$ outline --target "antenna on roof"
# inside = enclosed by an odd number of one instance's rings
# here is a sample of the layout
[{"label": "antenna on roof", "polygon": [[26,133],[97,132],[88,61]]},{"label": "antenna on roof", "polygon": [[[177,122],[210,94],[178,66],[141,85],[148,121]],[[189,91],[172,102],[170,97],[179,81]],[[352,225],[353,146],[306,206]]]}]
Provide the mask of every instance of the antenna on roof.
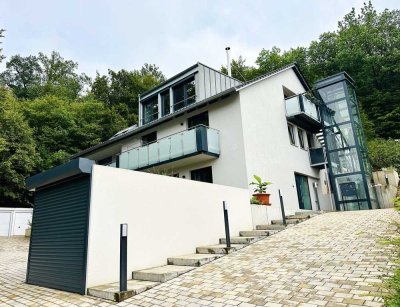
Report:
[{"label": "antenna on roof", "polygon": [[230,76],[232,76],[231,70],[230,55],[230,48],[229,46],[225,48],[227,57],[227,66],[228,76],[232,77]]}]

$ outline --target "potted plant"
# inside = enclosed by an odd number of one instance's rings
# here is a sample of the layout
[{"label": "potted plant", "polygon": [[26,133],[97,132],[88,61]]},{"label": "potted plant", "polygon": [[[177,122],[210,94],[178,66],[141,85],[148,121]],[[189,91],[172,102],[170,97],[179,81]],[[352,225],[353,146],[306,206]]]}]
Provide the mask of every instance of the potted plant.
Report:
[{"label": "potted plant", "polygon": [[255,186],[253,196],[256,197],[260,204],[265,205],[271,205],[270,202],[269,197],[270,199],[270,193],[266,193],[267,187],[268,186],[273,183],[264,181],[263,183],[262,178],[256,175],[252,175],[256,181],[249,184],[252,186]]}]

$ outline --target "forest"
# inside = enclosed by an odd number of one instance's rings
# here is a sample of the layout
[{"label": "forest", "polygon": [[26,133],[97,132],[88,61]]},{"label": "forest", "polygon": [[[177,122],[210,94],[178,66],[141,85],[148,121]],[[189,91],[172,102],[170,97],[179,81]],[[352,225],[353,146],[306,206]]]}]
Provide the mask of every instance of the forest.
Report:
[{"label": "forest", "polygon": [[[5,62],[5,69],[0,72],[0,206],[30,206],[30,196],[25,187],[25,178],[66,161],[74,154],[109,138],[118,131],[137,122],[138,118],[138,95],[167,79],[156,64],[146,64],[136,69],[109,70],[105,75],[97,74],[93,79],[78,70],[78,63],[65,58],[55,50],[50,54],[39,53],[33,56],[5,55],[0,48],[0,60]],[[360,12],[353,9],[340,20],[335,31],[323,33],[308,45],[282,50],[276,46],[260,51],[254,65],[247,65],[243,56],[232,60],[232,74],[237,79],[247,81],[288,64],[296,62],[311,85],[317,80],[345,70],[355,81],[371,161],[374,169],[386,167],[400,168],[400,10],[387,10],[377,12],[370,1],[364,5]],[[0,29],[0,42],[6,44],[8,39],[6,29]],[[221,71],[226,73],[226,67],[221,66]]]}]

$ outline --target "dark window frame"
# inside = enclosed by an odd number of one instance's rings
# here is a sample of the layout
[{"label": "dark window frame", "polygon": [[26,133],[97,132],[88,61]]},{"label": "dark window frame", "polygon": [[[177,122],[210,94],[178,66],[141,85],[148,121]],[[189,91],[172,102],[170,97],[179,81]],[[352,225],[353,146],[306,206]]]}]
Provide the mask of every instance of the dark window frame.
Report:
[{"label": "dark window frame", "polygon": [[[196,88],[195,79],[194,75],[193,75],[180,82],[172,87],[173,93],[173,110],[174,112],[179,110],[187,106],[196,102]],[[178,90],[181,87],[183,87],[183,99],[178,101],[177,100],[178,95],[176,94]],[[190,96],[188,96],[188,86],[189,84],[193,84],[194,88],[194,95]],[[180,105],[177,107],[178,103]]]},{"label": "dark window frame", "polygon": [[[188,129],[190,129],[199,125],[203,125],[207,127],[209,127],[209,115],[208,111],[206,111],[193,116],[192,116],[187,119]],[[203,120],[205,120],[205,123],[202,123]]]},{"label": "dark window frame", "polygon": [[[171,99],[170,90],[169,88],[165,91],[160,93],[161,99],[161,112],[162,116],[165,116],[171,113]],[[164,100],[167,95],[168,99],[168,106],[169,107],[165,108],[165,100]]]},{"label": "dark window frame", "polygon": [[296,146],[295,133],[294,129],[294,125],[290,124],[286,125],[288,126],[288,130],[289,136],[290,144]]},{"label": "dark window frame", "polygon": [[[202,168],[196,169],[190,171],[191,180],[192,180],[209,183],[213,183],[213,177],[212,168],[211,166],[207,166]],[[205,178],[210,180],[200,180],[193,178],[196,176],[205,176],[209,176],[209,178]],[[210,172],[207,174],[208,170]]]},{"label": "dark window frame", "polygon": [[299,141],[299,147],[302,149],[306,149],[305,145],[304,136],[304,130],[300,128],[297,128],[297,133]]},{"label": "dark window frame", "polygon": [[144,146],[152,143],[156,141],[157,141],[157,131],[154,131],[145,135],[141,136],[141,140],[142,146]]},{"label": "dark window frame", "polygon": [[[141,101],[142,107],[142,124],[146,124],[158,119],[159,112],[158,107],[158,95],[155,95],[143,101]],[[146,107],[150,105],[150,104],[154,104],[155,105],[151,108],[155,109],[154,106],[156,107],[157,111],[153,113],[152,113],[148,116],[146,116]]]}]

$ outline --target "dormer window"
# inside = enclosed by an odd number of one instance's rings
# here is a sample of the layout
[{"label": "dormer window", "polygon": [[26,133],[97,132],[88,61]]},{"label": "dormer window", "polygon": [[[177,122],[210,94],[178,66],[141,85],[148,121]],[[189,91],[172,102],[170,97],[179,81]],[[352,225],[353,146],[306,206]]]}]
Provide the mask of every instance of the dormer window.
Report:
[{"label": "dormer window", "polygon": [[187,79],[183,82],[173,87],[174,107],[174,111],[180,110],[181,109],[195,102],[196,100],[195,82],[194,77],[190,77],[192,78]]},{"label": "dormer window", "polygon": [[149,99],[142,102],[143,106],[143,123],[141,124],[145,124],[155,120],[158,118],[158,98],[156,95],[155,97],[149,98]]}]

